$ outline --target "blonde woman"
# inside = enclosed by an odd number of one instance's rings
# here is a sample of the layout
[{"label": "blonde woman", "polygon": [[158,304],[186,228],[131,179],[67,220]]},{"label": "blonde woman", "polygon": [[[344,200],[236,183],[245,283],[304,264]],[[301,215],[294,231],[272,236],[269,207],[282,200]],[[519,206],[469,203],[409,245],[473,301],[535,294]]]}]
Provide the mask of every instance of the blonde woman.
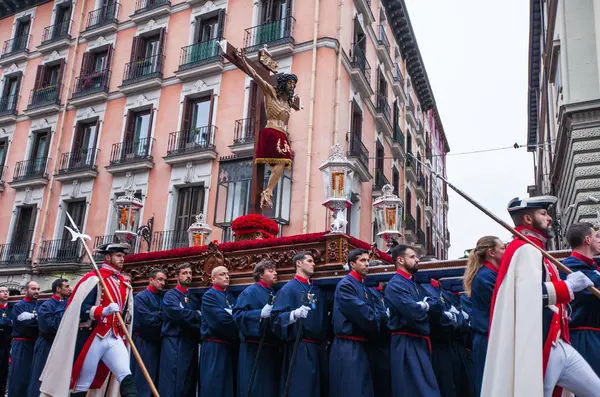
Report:
[{"label": "blonde woman", "polygon": [[473,333],[473,360],[475,397],[480,395],[486,356],[488,339],[488,332],[490,317],[490,308],[498,271],[505,248],[505,244],[496,236],[485,236],[478,240],[475,248],[470,252],[463,280],[464,290],[471,299],[472,305],[471,326]]}]

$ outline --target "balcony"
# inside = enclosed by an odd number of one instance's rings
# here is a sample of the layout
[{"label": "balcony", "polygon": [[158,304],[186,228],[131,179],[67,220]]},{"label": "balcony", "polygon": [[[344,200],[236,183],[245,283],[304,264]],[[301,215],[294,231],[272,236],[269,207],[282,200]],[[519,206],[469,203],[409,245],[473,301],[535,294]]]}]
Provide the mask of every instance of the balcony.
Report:
[{"label": "balcony", "polygon": [[406,178],[409,182],[417,183],[417,175],[415,162],[416,162],[412,156],[412,154],[409,150],[407,153],[405,168],[405,172]]},{"label": "balcony", "polygon": [[59,239],[57,240],[50,240],[42,241],[39,247],[38,256],[38,265],[78,265],[82,259],[83,249],[80,240],[72,241],[69,239]]},{"label": "balcony", "polygon": [[48,181],[47,169],[50,159],[44,158],[38,158],[40,159],[29,160],[17,162],[15,165],[15,169],[13,175],[13,180],[8,184],[15,189],[30,187],[32,188],[46,185]]},{"label": "balcony", "polygon": [[423,126],[420,120],[418,120],[417,123],[416,136],[417,144],[421,147],[425,148],[426,147],[425,136],[425,131]]},{"label": "balcony", "polygon": [[136,0],[135,11],[130,17],[133,22],[137,24],[142,23],[151,19],[155,19],[162,16],[169,15],[171,10],[171,2],[167,0]]},{"label": "balcony", "polygon": [[355,172],[357,172],[361,182],[368,182],[372,177],[369,171],[369,152],[359,136],[352,132],[348,132],[348,151],[347,155],[348,159],[353,165]]},{"label": "balcony", "polygon": [[409,96],[408,100],[408,104],[406,108],[406,115],[407,121],[411,124],[412,124],[413,128],[417,128],[417,120],[415,115],[416,109],[415,105],[411,97]]},{"label": "balcony", "polygon": [[357,45],[353,44],[351,50],[349,60],[351,68],[350,74],[353,82],[364,98],[370,98],[374,93],[370,85],[371,77],[371,68],[362,49]]},{"label": "balcony", "polygon": [[78,179],[95,178],[98,174],[96,162],[99,151],[99,149],[85,149],[76,151],[64,153],[61,155],[58,172],[55,176],[55,179],[59,181],[68,181]]},{"label": "balcony", "polygon": [[166,231],[158,231],[153,233],[151,246],[149,251],[161,251],[168,250],[176,248],[180,248],[189,247],[189,239],[187,230],[170,230]]},{"label": "balcony", "polygon": [[365,19],[364,22],[369,25],[375,22],[375,17],[371,9],[371,0],[354,0],[354,3],[358,11],[362,14]]},{"label": "balcony", "polygon": [[394,128],[392,139],[392,147],[391,147],[393,155],[401,161],[405,161],[406,157],[405,146],[405,137],[398,123],[395,123]]},{"label": "balcony", "polygon": [[5,179],[8,171],[8,167],[6,166],[2,167],[0,167],[0,192],[3,192],[5,188]]},{"label": "balcony", "polygon": [[223,68],[223,60],[220,48],[218,44],[219,38],[214,39],[194,44],[181,48],[179,67],[175,74],[178,78],[185,80],[199,78],[209,75],[222,72]]},{"label": "balcony", "polygon": [[421,199],[425,199],[426,197],[426,193],[427,189],[425,176],[421,173],[420,167],[417,173],[418,175],[417,179],[416,190],[417,196],[421,198]]},{"label": "balcony", "polygon": [[48,54],[69,47],[71,42],[70,30],[72,21],[69,20],[46,27],[43,32],[42,36],[42,40],[40,44],[37,48],[43,54]]},{"label": "balcony", "polygon": [[20,99],[20,95],[14,94],[10,96],[0,98],[0,125],[11,123],[15,122],[17,118],[17,105]]},{"label": "balcony", "polygon": [[211,161],[216,159],[217,155],[214,144],[214,136],[217,131],[217,127],[213,126],[206,126],[195,128],[190,130],[174,132],[169,134],[167,154],[164,158],[166,163],[172,165],[186,163],[192,161]]},{"label": "balcony", "polygon": [[9,243],[5,244],[0,244],[0,266],[19,267],[25,267],[31,265],[31,259],[34,247],[34,244],[28,243]]},{"label": "balcony", "polygon": [[395,63],[393,69],[392,67],[393,85],[392,85],[395,95],[399,98],[404,102],[406,98],[405,87],[405,81],[398,63]]},{"label": "balcony", "polygon": [[275,58],[292,53],[294,46],[293,30],[295,23],[295,18],[290,16],[276,21],[262,24],[251,28],[245,29],[244,44],[244,48],[246,52],[253,52],[263,48],[266,44],[271,55]]},{"label": "balcony", "polygon": [[387,35],[385,31],[385,26],[380,24],[378,25],[377,42],[377,55],[379,59],[386,67],[390,71],[393,67],[393,63],[390,52],[390,43],[388,39]]},{"label": "balcony", "polygon": [[127,95],[127,94],[159,88],[162,86],[162,79],[163,75],[162,70],[164,62],[165,56],[161,54],[138,60],[132,62],[126,63],[122,85],[119,87],[120,91]]},{"label": "balcony", "polygon": [[393,130],[391,122],[391,110],[386,96],[379,93],[376,96],[376,111],[375,120],[377,124],[379,130],[385,135],[391,138],[393,134]]},{"label": "balcony", "polygon": [[386,176],[385,175],[383,170],[381,169],[376,169],[375,172],[375,182],[373,186],[372,195],[374,197],[382,196],[381,195],[383,186],[390,183]]},{"label": "balcony", "polygon": [[2,53],[0,57],[0,67],[4,67],[11,64],[20,62],[28,60],[29,52],[28,47],[31,35],[24,35],[22,36],[18,36],[4,42]]},{"label": "balcony", "polygon": [[405,221],[405,231],[404,235],[405,237],[407,242],[415,242],[416,238],[417,238],[416,227],[416,223],[415,219],[412,214],[411,214],[407,212],[406,214]]},{"label": "balcony", "polygon": [[429,164],[431,167],[432,162],[432,158],[433,156],[431,148],[428,144],[426,147],[426,160]]},{"label": "balcony", "polygon": [[141,139],[124,141],[119,143],[113,144],[110,157],[110,164],[105,168],[109,173],[114,174],[123,173],[138,170],[143,170],[152,169],[154,166],[152,151],[155,142],[155,138],[143,138]]},{"label": "balcony", "polygon": [[75,81],[75,87],[71,99],[69,103],[76,107],[86,106],[98,102],[106,101],[108,97],[109,85],[111,74],[109,68],[101,71],[77,77]]},{"label": "balcony", "polygon": [[60,109],[60,99],[63,86],[64,85],[55,83],[56,84],[51,84],[44,87],[31,90],[28,107],[24,111],[25,114],[30,117],[35,117],[50,113],[57,113]]},{"label": "balcony", "polygon": [[241,119],[235,121],[234,139],[233,144],[228,146],[235,155],[252,155],[254,151],[255,125],[255,120],[254,116],[249,118]]},{"label": "balcony", "polygon": [[99,36],[117,31],[118,21],[118,16],[120,9],[120,3],[114,3],[89,12],[87,19],[86,28],[87,29],[80,34],[87,40],[89,40]]}]

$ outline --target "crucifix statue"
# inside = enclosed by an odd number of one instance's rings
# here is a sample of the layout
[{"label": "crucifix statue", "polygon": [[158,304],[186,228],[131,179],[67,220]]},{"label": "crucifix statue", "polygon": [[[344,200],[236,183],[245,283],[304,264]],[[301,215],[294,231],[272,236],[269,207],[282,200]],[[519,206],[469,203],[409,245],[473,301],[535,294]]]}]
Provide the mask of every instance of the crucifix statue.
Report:
[{"label": "crucifix statue", "polygon": [[[291,167],[292,159],[292,154],[287,130],[291,109],[297,110],[301,109],[299,97],[294,94],[297,81],[297,76],[293,74],[277,73],[277,62],[272,59],[266,49],[261,49],[258,53],[258,62],[254,62],[248,59],[241,50],[234,47],[225,40],[219,42],[223,56],[252,78],[256,83],[264,95],[264,103],[266,114],[266,126],[259,132],[259,123],[255,123],[254,158],[251,192],[251,212],[260,213],[263,208],[272,206],[272,197],[273,191],[285,169]],[[266,188],[262,190],[264,183],[264,164],[270,166],[271,174]]]}]

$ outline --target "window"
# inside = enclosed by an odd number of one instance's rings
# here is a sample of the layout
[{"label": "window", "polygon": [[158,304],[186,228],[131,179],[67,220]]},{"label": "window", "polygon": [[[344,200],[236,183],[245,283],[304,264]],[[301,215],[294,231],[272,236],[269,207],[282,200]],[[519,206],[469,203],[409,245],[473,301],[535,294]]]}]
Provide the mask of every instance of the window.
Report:
[{"label": "window", "polygon": [[360,141],[362,141],[362,128],[363,116],[361,111],[358,105],[353,101],[352,104],[351,128],[351,135],[356,138]]},{"label": "window", "polygon": [[133,39],[132,45],[131,62],[136,61],[164,53],[164,47],[166,36],[166,32],[165,28],[161,28],[159,32],[150,36],[135,36]]},{"label": "window", "polygon": [[18,38],[28,36],[30,31],[31,21],[29,17],[24,18],[26,19],[21,19],[17,21],[14,38]]},{"label": "window", "polygon": [[137,111],[129,111],[127,118],[127,127],[125,135],[125,142],[134,142],[142,140],[145,140],[151,136],[152,109],[147,110]]},{"label": "window", "polygon": [[263,0],[262,3],[261,24],[262,23],[274,22],[288,17],[292,15],[292,0]]},{"label": "window", "polygon": [[45,91],[51,89],[57,93],[56,86],[62,83],[62,80],[66,63],[62,58],[58,64],[50,65],[39,65],[37,69],[36,77],[34,85],[34,89],[37,91]]},{"label": "window", "polygon": [[398,169],[394,166],[392,169],[392,183],[394,188],[393,193],[398,196],[399,196],[399,189],[400,181],[400,177]]},{"label": "window", "polygon": [[[85,200],[79,200],[66,203],[66,211],[72,218],[74,222],[77,226],[79,230],[83,232],[84,223],[87,205]],[[71,237],[70,233],[67,229],[63,227],[62,240],[66,240],[70,241]],[[68,218],[65,213],[64,220],[64,226],[72,227],[70,222]]]},{"label": "window", "polygon": [[77,124],[76,131],[73,142],[72,151],[85,151],[96,148],[97,133],[99,125],[99,119],[91,122],[80,122]]},{"label": "window", "polygon": [[49,140],[49,131],[42,131],[40,132],[36,132],[32,134],[33,143],[30,149],[29,159],[36,162],[43,160],[45,165],[45,160],[48,152]]},{"label": "window", "polygon": [[93,52],[85,52],[83,55],[81,73],[80,71],[81,76],[86,76],[95,74],[103,71],[110,68],[110,63],[112,56],[113,49],[111,45],[106,50]]},{"label": "window", "polygon": [[243,160],[221,160],[219,163],[219,168],[217,192],[216,207],[214,218],[214,225],[223,229],[223,234],[222,241],[228,241],[231,237],[229,228],[233,220],[238,217],[248,213],[250,198],[250,191],[253,166],[252,158]]},{"label": "window", "polygon": [[204,210],[204,192],[205,190],[203,185],[186,188],[180,188],[178,191],[178,196],[176,213],[175,226],[174,230],[183,231],[187,231],[190,225],[195,222],[195,216]]},{"label": "window", "polygon": [[419,232],[422,231],[421,218],[421,209],[420,205],[417,204],[416,209],[416,219],[417,229]]},{"label": "window", "polygon": [[387,82],[384,75],[381,71],[379,71],[378,90],[378,94],[380,97],[387,98]]},{"label": "window", "polygon": [[412,194],[409,188],[406,188],[405,193],[406,198],[405,201],[405,211],[407,214],[411,214],[412,204]]},{"label": "window", "polygon": [[214,39],[218,38],[220,30],[219,15],[214,15],[214,16],[207,18],[202,19],[201,17],[199,20],[199,25],[197,42],[205,42]]},{"label": "window", "polygon": [[354,30],[353,39],[355,47],[355,52],[357,48],[361,51],[360,56],[364,57],[366,52],[366,36],[358,19],[358,17],[355,17],[354,22]]},{"label": "window", "polygon": [[4,84],[2,90],[2,97],[0,100],[0,112],[8,112],[15,111],[17,105],[20,86],[22,78],[22,74],[19,75],[7,77],[4,80]]},{"label": "window", "polygon": [[4,176],[5,170],[5,166],[7,154],[8,145],[8,141],[5,137],[4,139],[0,139],[0,183],[4,181],[5,175]]},{"label": "window", "polygon": [[14,249],[22,253],[28,253],[33,237],[37,211],[36,206],[21,206],[17,208],[17,213],[15,223],[15,227],[12,238],[12,244],[14,245]]},{"label": "window", "polygon": [[69,23],[71,16],[71,11],[70,2],[66,2],[58,6],[56,10],[55,22],[55,26],[57,24]]},{"label": "window", "polygon": [[412,154],[412,137],[410,133],[408,133],[407,136],[407,152]]},{"label": "window", "polygon": [[206,147],[213,142],[212,131],[213,96],[211,95],[198,98],[185,98],[181,128],[182,133],[180,137],[180,144],[188,145],[189,144],[196,144],[202,147]]},{"label": "window", "polygon": [[384,148],[381,142],[377,141],[376,146],[376,161],[375,159],[376,165],[376,170],[381,170],[379,171],[383,172],[384,166],[384,159],[385,155]]}]

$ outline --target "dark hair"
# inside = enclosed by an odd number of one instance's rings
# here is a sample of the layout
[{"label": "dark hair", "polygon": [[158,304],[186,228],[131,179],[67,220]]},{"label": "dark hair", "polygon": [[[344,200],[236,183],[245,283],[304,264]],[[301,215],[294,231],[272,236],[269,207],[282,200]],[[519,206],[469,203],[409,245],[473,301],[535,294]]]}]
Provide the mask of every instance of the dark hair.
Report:
[{"label": "dark hair", "polygon": [[[298,79],[295,74],[278,73],[274,76],[276,76],[277,85],[276,86],[276,95],[279,96],[287,91],[287,82],[291,80],[295,81],[297,83]],[[288,99],[288,103],[291,105],[293,102],[293,98],[291,95]]]},{"label": "dark hair", "polygon": [[36,282],[37,284],[37,282],[33,280],[29,280],[29,282],[28,280],[24,286],[24,289],[27,290],[29,289],[30,285],[32,282]]},{"label": "dark hair", "polygon": [[[149,278],[155,278],[157,277],[159,273],[163,273],[166,277],[166,272],[163,270],[159,268],[157,269],[153,269],[149,274]],[[178,269],[179,271],[179,268]]]},{"label": "dark hair", "polygon": [[179,276],[181,272],[181,270],[186,269],[192,269],[192,266],[188,263],[183,263],[179,265],[178,265],[176,269],[177,271],[177,276]]},{"label": "dark hair", "polygon": [[516,212],[510,213],[510,215],[512,219],[515,226],[525,226],[524,216],[529,215],[533,217],[534,214],[537,209],[533,208],[525,208],[527,209],[523,209]]},{"label": "dark hair", "polygon": [[255,281],[259,281],[261,276],[263,275],[265,270],[268,269],[273,269],[277,268],[275,262],[270,259],[264,259],[262,260],[256,264],[253,270],[253,277]]},{"label": "dark hair", "polygon": [[366,250],[361,248],[354,248],[348,255],[348,265],[352,262],[356,262],[356,261],[360,255],[367,254],[369,254],[369,251]]},{"label": "dark hair", "polygon": [[310,256],[314,258],[312,253],[308,251],[301,251],[297,253],[296,253],[292,259],[292,262],[295,269],[297,266],[297,262],[300,261],[304,260],[306,257],[306,256]]},{"label": "dark hair", "polygon": [[568,227],[566,234],[566,239],[570,246],[574,249],[579,247],[584,244],[585,237],[592,235],[592,231],[594,228],[592,223],[586,222],[580,222],[572,224]]},{"label": "dark hair", "polygon": [[397,264],[397,259],[402,256],[406,253],[407,249],[412,249],[411,247],[403,244],[399,244],[395,246],[394,246],[391,251],[392,260],[395,267]]},{"label": "dark hair", "polygon": [[68,282],[68,280],[63,278],[57,278],[59,279],[55,279],[52,284],[52,293],[56,293],[57,292],[57,288],[62,287],[62,285],[64,282]]}]

